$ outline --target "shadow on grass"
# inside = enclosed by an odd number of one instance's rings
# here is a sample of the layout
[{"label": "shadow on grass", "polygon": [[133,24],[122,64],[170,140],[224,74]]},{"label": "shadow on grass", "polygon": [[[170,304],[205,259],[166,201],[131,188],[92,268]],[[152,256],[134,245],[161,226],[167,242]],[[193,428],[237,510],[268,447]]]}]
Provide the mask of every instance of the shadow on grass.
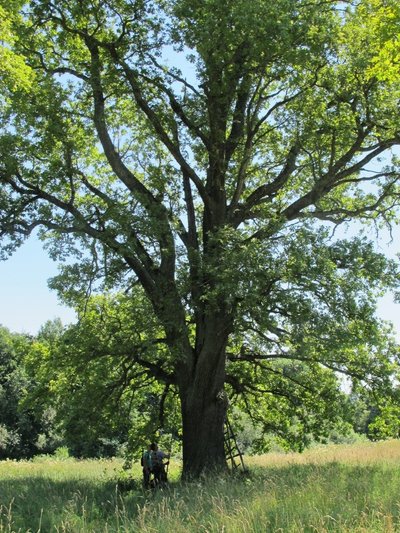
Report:
[{"label": "shadow on grass", "polygon": [[140,480],[125,480],[120,484],[118,480],[84,479],[58,480],[50,478],[34,476],[32,477],[19,477],[14,479],[0,480],[0,531],[25,531],[29,528],[33,531],[85,531],[85,527],[91,531],[96,531],[95,524],[110,524],[110,531],[114,530],[113,525],[117,526],[121,519],[128,520],[134,520],[138,510],[145,502],[152,498],[152,494],[142,490]]}]

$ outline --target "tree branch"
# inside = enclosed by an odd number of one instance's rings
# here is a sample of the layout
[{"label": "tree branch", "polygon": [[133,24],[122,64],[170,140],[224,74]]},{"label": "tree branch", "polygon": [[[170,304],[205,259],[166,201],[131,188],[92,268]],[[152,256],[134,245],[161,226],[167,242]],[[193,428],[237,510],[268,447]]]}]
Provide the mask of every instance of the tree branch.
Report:
[{"label": "tree branch", "polygon": [[112,45],[107,46],[113,60],[122,67],[137,103],[149,120],[160,139],[177,162],[184,173],[188,175],[195,185],[204,203],[207,204],[209,200],[206,190],[200,178],[182,155],[179,147],[170,138],[163,126],[159,118],[144,97],[136,78],[135,73],[124,60],[119,57],[116,47]]}]

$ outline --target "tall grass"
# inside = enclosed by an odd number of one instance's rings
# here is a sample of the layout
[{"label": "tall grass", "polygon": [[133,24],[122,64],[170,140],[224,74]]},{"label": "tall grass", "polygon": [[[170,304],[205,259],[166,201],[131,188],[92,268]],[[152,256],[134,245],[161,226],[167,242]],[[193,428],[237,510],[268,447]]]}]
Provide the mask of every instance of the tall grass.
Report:
[{"label": "tall grass", "polygon": [[182,484],[177,481],[179,465],[174,466],[169,489],[155,492],[143,492],[140,487],[140,469],[137,465],[133,470],[136,480],[133,484],[119,483],[122,463],[118,461],[99,461],[47,460],[28,462],[5,461],[0,463],[0,532],[78,532],[109,533],[113,532],[174,533],[199,532],[203,533],[298,532],[388,533],[400,531],[400,440],[379,443],[321,447],[301,454],[271,454],[247,459],[250,473],[236,477],[228,476],[216,479],[204,479],[196,483]]}]

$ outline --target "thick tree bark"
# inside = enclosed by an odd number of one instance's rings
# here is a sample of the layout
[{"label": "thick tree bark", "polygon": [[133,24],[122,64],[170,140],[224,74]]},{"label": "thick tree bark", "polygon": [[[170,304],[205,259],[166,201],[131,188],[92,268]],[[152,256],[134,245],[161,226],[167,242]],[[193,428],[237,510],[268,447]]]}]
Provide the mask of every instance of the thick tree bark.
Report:
[{"label": "thick tree bark", "polygon": [[198,356],[194,358],[195,362],[190,372],[181,375],[179,390],[181,403],[183,438],[183,477],[187,479],[195,478],[208,471],[220,471],[227,468],[224,447],[224,427],[228,404],[227,397],[224,389],[226,356],[225,351],[228,334],[225,328],[218,329],[225,332],[219,336],[213,327],[214,336],[209,336]]},{"label": "thick tree bark", "polygon": [[224,426],[227,408],[226,396],[222,386],[217,394],[214,377],[210,376],[207,384],[200,388],[192,387],[181,395],[181,402],[183,433],[183,479],[198,478],[202,473],[227,469],[224,447]]},{"label": "thick tree bark", "polygon": [[183,431],[183,479],[198,478],[201,474],[214,471],[221,471],[227,468],[224,447],[224,424],[226,413],[226,405],[225,401],[219,402],[215,398],[210,401],[206,402],[201,407],[200,402],[196,403],[182,403]]}]

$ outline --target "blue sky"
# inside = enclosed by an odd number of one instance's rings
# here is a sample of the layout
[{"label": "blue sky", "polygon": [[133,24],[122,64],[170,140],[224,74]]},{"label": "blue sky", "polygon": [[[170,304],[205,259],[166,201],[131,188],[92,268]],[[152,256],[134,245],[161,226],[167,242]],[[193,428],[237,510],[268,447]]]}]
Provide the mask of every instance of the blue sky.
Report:
[{"label": "blue sky", "polygon": [[42,243],[32,236],[24,244],[12,257],[5,261],[0,261],[0,324],[15,332],[22,332],[35,334],[46,321],[59,317],[65,325],[75,320],[75,315],[72,310],[59,304],[56,293],[48,289],[47,280],[57,273],[57,265],[48,256],[42,247]]},{"label": "blue sky", "polygon": [[[23,332],[35,334],[46,321],[59,317],[64,325],[76,320],[73,310],[59,304],[56,293],[48,289],[47,280],[57,273],[57,265],[48,257],[41,244],[35,237],[31,237],[11,258],[4,262],[0,261],[0,324],[15,332]],[[379,303],[379,317],[394,322],[397,332],[397,336],[400,342],[400,304],[394,304],[393,295],[388,294]],[[379,250],[394,258],[400,251],[400,228],[398,228],[391,243],[388,235],[384,235],[377,244]]]}]

